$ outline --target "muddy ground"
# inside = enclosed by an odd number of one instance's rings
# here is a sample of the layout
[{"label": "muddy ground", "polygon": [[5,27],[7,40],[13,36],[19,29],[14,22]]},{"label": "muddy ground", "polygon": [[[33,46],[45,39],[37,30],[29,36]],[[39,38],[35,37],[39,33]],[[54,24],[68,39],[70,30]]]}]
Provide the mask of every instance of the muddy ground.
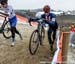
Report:
[{"label": "muddy ground", "polygon": [[[31,55],[29,52],[29,42],[30,36],[32,32],[32,31],[36,29],[35,27],[32,27],[26,24],[27,25],[22,24],[18,24],[17,27],[17,28],[20,32],[22,34],[23,40],[20,40],[19,36],[17,35],[16,34],[16,39],[15,46],[13,47],[9,46],[11,45],[11,39],[5,39],[1,33],[0,36],[0,64],[46,64],[43,62],[51,62],[53,54],[54,53],[51,53],[49,46],[48,39],[47,38],[47,34],[46,36],[43,43],[43,46],[39,46],[37,53],[35,55]],[[75,64],[75,63],[70,62],[72,63],[69,62],[72,60],[74,61],[75,59],[74,55],[75,57],[75,49],[70,49],[69,47],[68,58],[68,64]],[[56,50],[56,47],[55,48]]]},{"label": "muddy ground", "polygon": [[17,35],[16,34],[16,39],[15,46],[13,47],[9,46],[11,45],[11,39],[5,39],[1,33],[0,36],[0,64],[40,64],[44,61],[45,61],[48,62],[46,61],[50,62],[52,59],[53,53],[52,55],[49,47],[49,44],[47,39],[47,35],[46,38],[44,40],[43,46],[39,46],[39,48],[36,54],[35,55],[31,55],[29,52],[29,39],[31,34],[34,29],[37,29],[34,27],[32,27],[28,25],[19,24],[18,26],[17,24],[17,28],[20,32],[22,34],[23,40],[20,40],[19,36]]}]

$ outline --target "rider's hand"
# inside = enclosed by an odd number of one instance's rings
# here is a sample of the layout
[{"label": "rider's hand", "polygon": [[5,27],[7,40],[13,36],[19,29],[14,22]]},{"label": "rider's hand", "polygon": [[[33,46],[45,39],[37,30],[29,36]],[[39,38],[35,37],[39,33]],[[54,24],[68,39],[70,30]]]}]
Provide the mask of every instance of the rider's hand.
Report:
[{"label": "rider's hand", "polygon": [[31,24],[32,18],[29,18],[29,23],[31,27]]}]

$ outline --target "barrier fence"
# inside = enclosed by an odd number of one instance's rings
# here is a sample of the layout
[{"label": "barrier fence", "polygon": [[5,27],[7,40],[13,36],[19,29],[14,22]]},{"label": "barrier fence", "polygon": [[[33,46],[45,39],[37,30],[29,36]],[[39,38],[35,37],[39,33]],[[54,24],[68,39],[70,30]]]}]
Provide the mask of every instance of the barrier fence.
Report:
[{"label": "barrier fence", "polygon": [[58,31],[58,32],[57,36],[58,34],[57,41],[57,49],[54,55],[52,62],[52,64],[68,64],[66,63],[67,61],[67,57],[68,49],[69,45],[68,47],[69,41],[69,34],[71,33],[67,32],[61,32],[61,36],[60,33],[60,31]]}]

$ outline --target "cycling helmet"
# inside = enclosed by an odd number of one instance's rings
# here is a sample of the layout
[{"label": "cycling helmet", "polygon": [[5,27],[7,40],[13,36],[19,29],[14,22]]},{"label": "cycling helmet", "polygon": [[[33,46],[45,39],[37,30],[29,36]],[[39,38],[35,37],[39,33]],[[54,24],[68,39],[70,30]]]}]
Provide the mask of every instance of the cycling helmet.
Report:
[{"label": "cycling helmet", "polygon": [[43,9],[43,10],[45,13],[49,13],[50,11],[50,6],[49,5],[45,5]]}]

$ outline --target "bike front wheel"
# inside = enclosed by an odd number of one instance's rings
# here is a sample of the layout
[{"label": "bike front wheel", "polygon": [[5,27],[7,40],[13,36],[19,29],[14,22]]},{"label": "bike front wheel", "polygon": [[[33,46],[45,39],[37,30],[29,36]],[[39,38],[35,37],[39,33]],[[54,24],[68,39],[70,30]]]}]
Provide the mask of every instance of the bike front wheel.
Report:
[{"label": "bike front wheel", "polygon": [[3,34],[4,37],[8,39],[11,38],[11,30],[9,22],[5,23]]},{"label": "bike front wheel", "polygon": [[29,43],[29,48],[30,54],[34,55],[36,52],[38,48],[39,44],[39,40],[38,31],[37,30],[33,31],[33,33],[31,35]]}]

